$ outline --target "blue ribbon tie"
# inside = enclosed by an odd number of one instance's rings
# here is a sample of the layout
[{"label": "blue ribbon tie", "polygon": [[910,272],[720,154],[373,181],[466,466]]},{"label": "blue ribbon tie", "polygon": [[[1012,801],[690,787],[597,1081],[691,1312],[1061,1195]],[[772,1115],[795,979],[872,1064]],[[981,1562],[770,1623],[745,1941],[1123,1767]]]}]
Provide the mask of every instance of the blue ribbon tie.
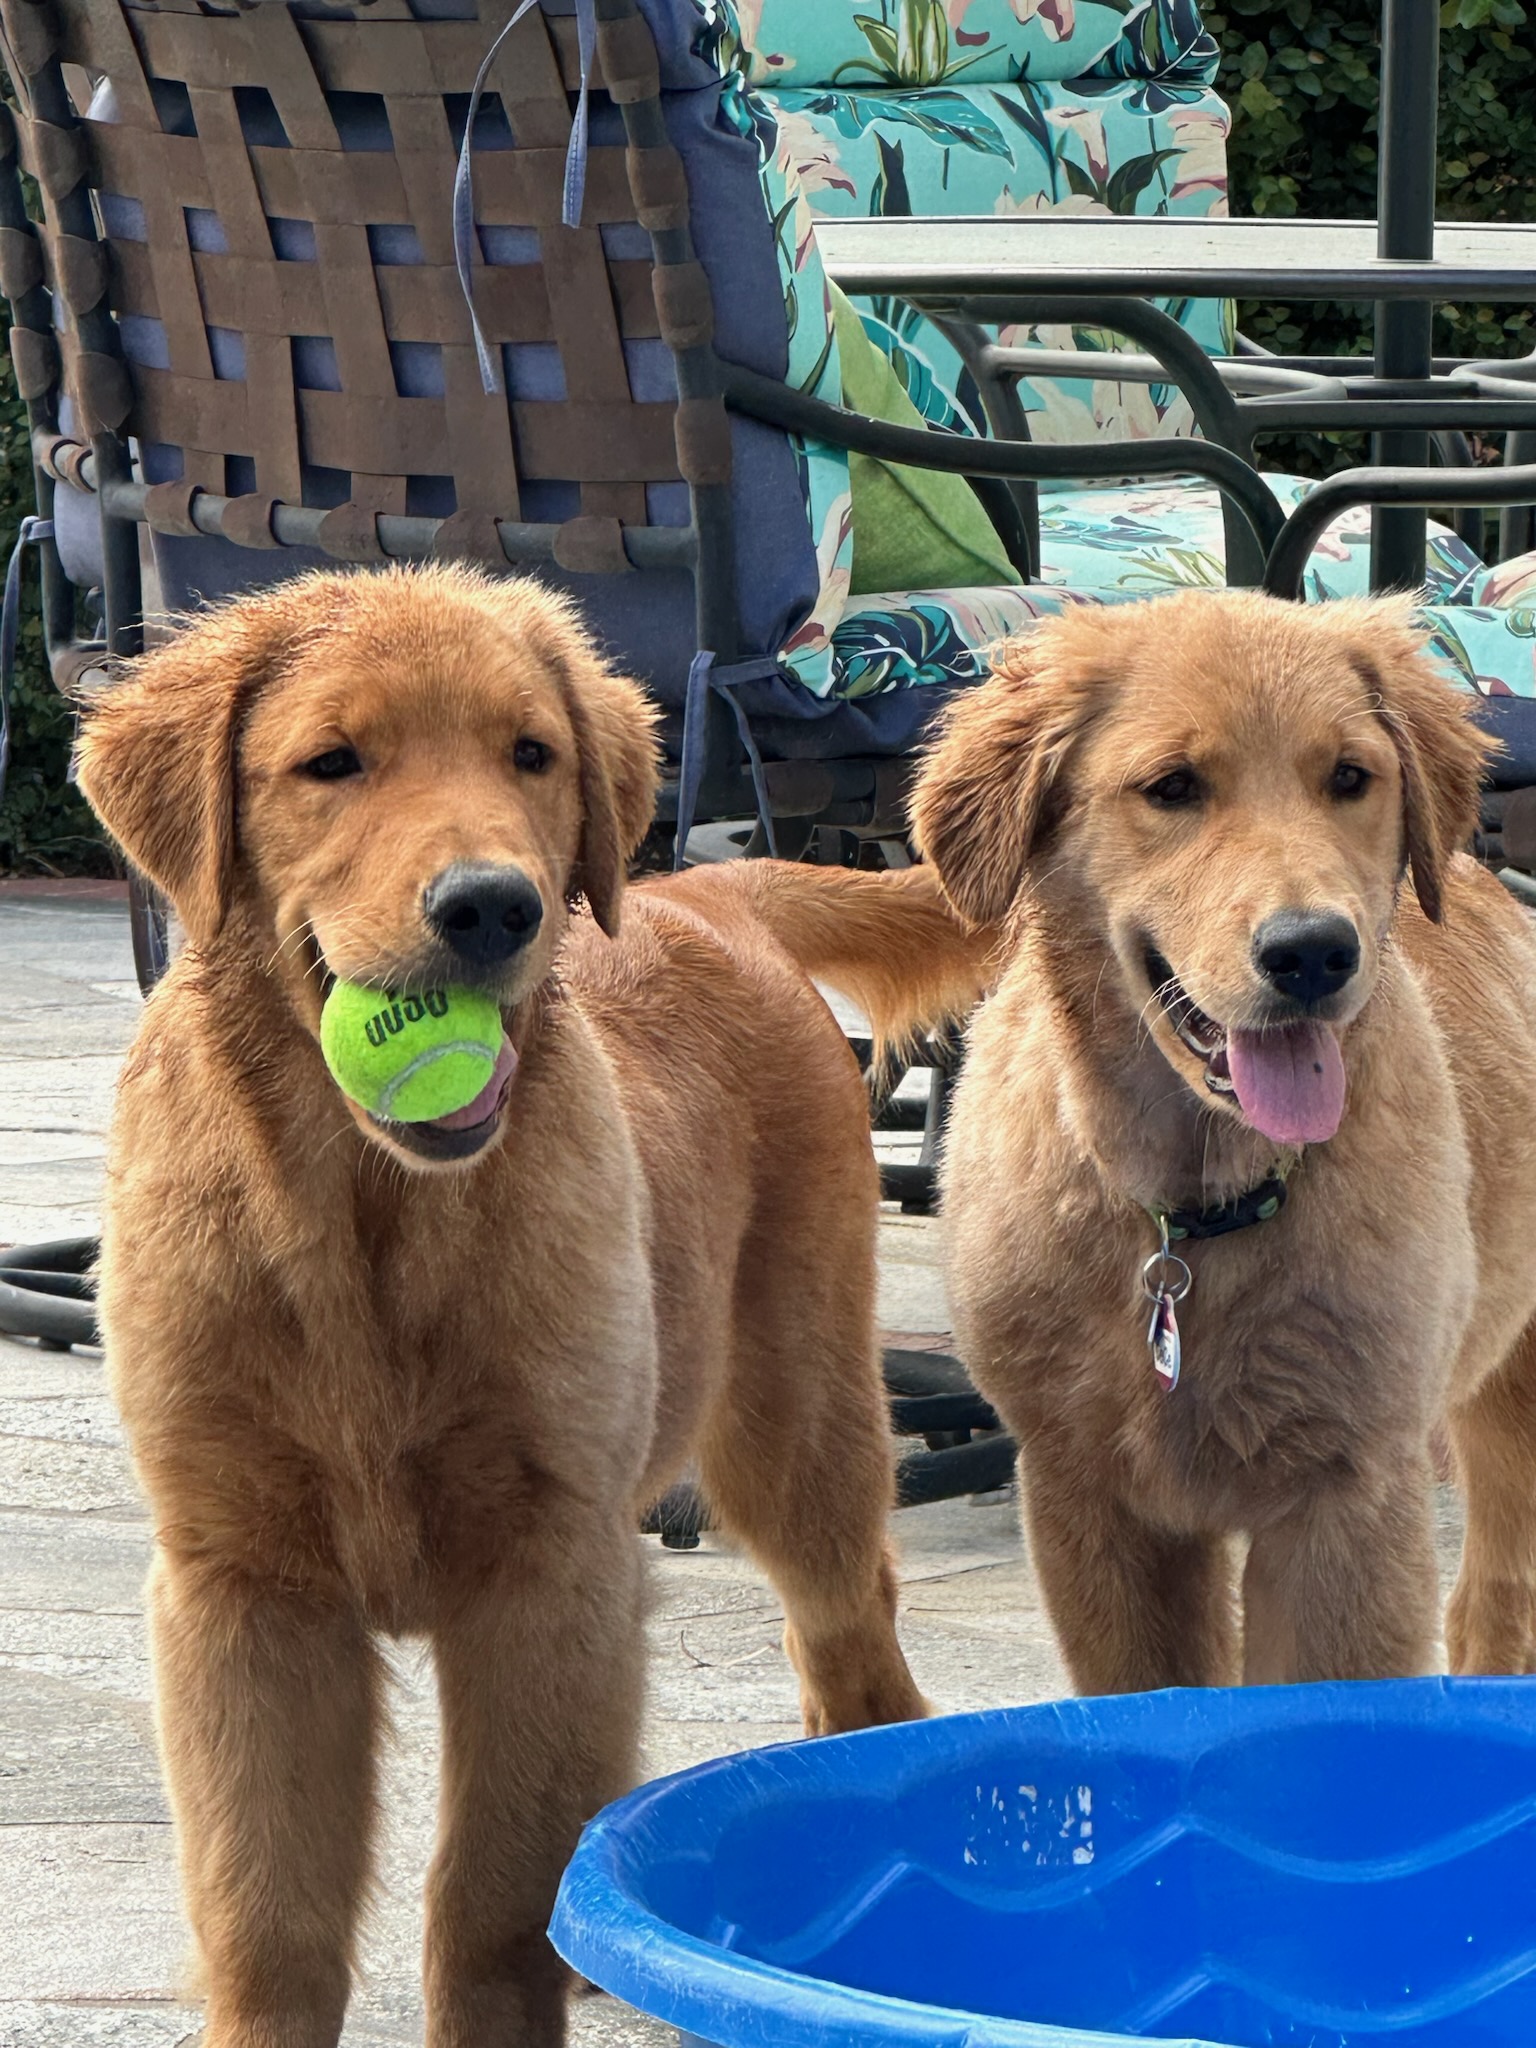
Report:
[{"label": "blue ribbon tie", "polygon": [[[522,0],[496,36],[477,71],[470,96],[453,188],[452,221],[455,266],[469,316],[484,392],[489,396],[505,392],[500,362],[487,343],[474,305],[472,276],[475,244],[472,147],[474,129],[490,70],[506,39],[538,0]],[[578,227],[582,215],[588,152],[588,98],[596,44],[595,0],[575,0],[580,71],[579,86],[564,174],[562,218],[565,227]]]}]

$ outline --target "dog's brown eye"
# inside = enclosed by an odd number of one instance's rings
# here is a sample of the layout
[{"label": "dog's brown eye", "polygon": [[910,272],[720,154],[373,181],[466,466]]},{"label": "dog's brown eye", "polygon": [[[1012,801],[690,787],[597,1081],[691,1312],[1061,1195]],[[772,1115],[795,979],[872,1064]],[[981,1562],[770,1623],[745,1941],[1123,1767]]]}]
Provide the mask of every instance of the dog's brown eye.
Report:
[{"label": "dog's brown eye", "polygon": [[1347,798],[1362,795],[1372,778],[1369,772],[1357,764],[1343,761],[1336,766],[1331,779],[1331,788],[1334,795]]},{"label": "dog's brown eye", "polygon": [[543,743],[530,738],[523,738],[516,743],[513,752],[514,765],[519,769],[535,774],[542,773],[549,765],[552,751]]},{"label": "dog's brown eye", "polygon": [[1155,806],[1169,808],[1186,806],[1196,801],[1200,794],[1200,784],[1192,770],[1180,769],[1166,774],[1144,789],[1142,793]]},{"label": "dog's brown eye", "polygon": [[324,751],[301,764],[299,772],[316,781],[335,781],[362,774],[362,763],[356,751],[348,746],[339,746]]}]

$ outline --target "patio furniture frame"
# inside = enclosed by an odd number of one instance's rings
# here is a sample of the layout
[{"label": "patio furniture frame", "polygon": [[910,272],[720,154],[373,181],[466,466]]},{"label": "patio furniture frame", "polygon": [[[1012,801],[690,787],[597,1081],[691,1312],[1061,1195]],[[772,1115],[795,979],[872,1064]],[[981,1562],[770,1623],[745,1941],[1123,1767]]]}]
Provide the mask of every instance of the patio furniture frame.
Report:
[{"label": "patio furniture frame", "polygon": [[[139,652],[143,644],[139,530],[205,534],[244,546],[316,547],[340,560],[421,560],[465,549],[460,523],[378,512],[362,546],[324,510],[277,502],[253,526],[252,505],[207,489],[173,490],[136,478],[124,423],[132,408],[132,366],[124,359],[110,303],[111,247],[100,236],[90,189],[91,133],[72,103],[52,0],[8,0],[3,11],[8,62],[23,112],[19,124],[0,107],[0,284],[10,304],[12,355],[31,430],[46,643],[55,680],[68,692],[85,672]],[[672,352],[680,404],[691,416],[692,434],[679,437],[679,467],[689,488],[691,516],[687,527],[622,526],[622,554],[634,569],[686,568],[695,582],[696,642],[726,667],[740,655],[728,448],[721,457],[723,407],[888,460],[955,471],[990,486],[1082,477],[1204,476],[1224,493],[1241,578],[1255,584],[1280,521],[1267,490],[1229,448],[1192,443],[1070,450],[1032,446],[1025,437],[988,442],[865,420],[720,360],[710,321],[668,316],[675,290],[700,276],[678,170],[663,206],[656,199],[661,165],[678,163],[665,127],[655,49],[634,0],[595,0],[598,86],[616,79],[636,214],[651,235],[662,337]],[[763,780],[774,817],[797,821],[801,843],[819,822],[879,835],[902,829],[902,780],[884,760],[769,761]],[[706,691],[697,816],[740,817],[756,809],[756,793],[729,706]],[[84,620],[50,530],[57,484],[94,492],[101,523],[101,621]],[[90,363],[95,393],[109,395],[83,430],[66,436],[60,429],[61,362],[49,284],[66,297],[77,360]],[[571,561],[562,527],[501,518],[475,538],[510,570]],[[21,171],[38,179],[67,269],[50,263],[25,201]],[[148,980],[163,967],[164,940],[139,900],[140,975]],[[669,779],[657,816],[676,817],[677,783]],[[696,452],[707,440],[711,459],[701,467]]]}]

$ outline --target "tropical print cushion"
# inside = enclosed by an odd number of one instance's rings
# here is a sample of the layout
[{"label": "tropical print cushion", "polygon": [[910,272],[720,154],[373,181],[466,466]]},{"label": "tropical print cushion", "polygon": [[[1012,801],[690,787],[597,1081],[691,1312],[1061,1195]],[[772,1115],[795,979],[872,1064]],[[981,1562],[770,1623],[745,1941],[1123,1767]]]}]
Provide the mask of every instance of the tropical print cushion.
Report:
[{"label": "tropical print cushion", "polygon": [[[1210,88],[1215,55],[1192,0],[878,0],[859,13],[853,0],[701,0],[693,56],[722,79],[720,120],[755,143],[786,308],[789,382],[836,403],[843,388],[829,292],[813,236],[817,216],[1070,213],[1225,214],[1228,111]],[[1030,588],[902,593],[850,600],[853,542],[848,460],[840,450],[801,442],[795,448],[818,563],[817,601],[779,653],[784,672],[821,700],[975,679],[991,641],[1068,602],[1119,602],[1187,584],[1219,587],[1224,580],[1220,505],[1213,491],[1186,484],[1042,493],[1043,576]],[[1535,695],[1536,563],[1489,572],[1451,533],[1432,533],[1425,617],[1436,651],[1463,683],[1486,694]],[[1113,334],[1048,327],[1002,331],[1005,343],[1074,348],[1103,359],[1102,376],[1020,383],[1033,438],[1057,443],[1191,433],[1189,407],[1174,389],[1116,381]],[[914,406],[932,424],[964,432],[986,431],[976,389],[946,337],[897,301],[860,301],[861,324],[886,352]],[[1307,571],[1313,599],[1368,588],[1368,515],[1356,510],[1325,534]],[[1234,346],[1230,305],[1187,301],[1168,308],[1212,354]],[[1306,484],[1274,477],[1276,495],[1288,510]]]},{"label": "tropical print cushion", "polygon": [[[833,670],[829,695],[852,700],[896,689],[958,686],[980,679],[991,644],[1073,604],[1130,602],[1181,587],[1225,587],[1219,498],[1203,484],[1176,482],[1157,486],[1121,486],[1054,493],[1040,498],[1043,581],[1025,587],[888,593],[849,602],[831,635]],[[1536,613],[1527,615],[1523,631],[1512,615],[1460,603],[1482,569],[1478,558],[1453,533],[1433,528],[1423,616],[1433,649],[1460,682],[1485,694],[1536,695],[1531,653],[1536,646]],[[1307,595],[1312,601],[1362,593],[1369,588],[1369,514],[1355,507],[1324,534],[1308,566]],[[1270,478],[1287,509],[1309,487],[1306,478]]]},{"label": "tropical print cushion", "polygon": [[1430,649],[1459,684],[1485,697],[1536,700],[1536,612],[1456,604],[1440,604],[1424,607],[1419,618],[1430,634]]},{"label": "tropical print cushion", "polygon": [[1490,568],[1482,569],[1472,588],[1470,600],[1475,605],[1511,611],[1536,611],[1536,551],[1519,556]]},{"label": "tropical print cushion", "polygon": [[[845,611],[833,634],[837,698],[856,700],[891,690],[930,686],[947,690],[979,681],[985,675],[987,650],[998,642],[1076,604],[1133,601],[1138,593],[1123,587],[1093,591],[1046,584],[984,591],[906,592],[859,600]],[[1419,607],[1418,620],[1429,636],[1429,648],[1454,683],[1484,697],[1536,701],[1536,615],[1432,601]]]},{"label": "tropical print cushion", "polygon": [[1462,682],[1486,696],[1536,699],[1536,553],[1528,553],[1489,568],[1479,563],[1457,593],[1462,602],[1436,607],[1430,623],[1433,649]]},{"label": "tropical print cushion", "polygon": [[[1041,582],[1144,597],[1187,586],[1222,588],[1226,583],[1224,530],[1219,495],[1208,486],[1178,478],[1164,483],[1040,489]],[[1306,594],[1312,600],[1365,593],[1369,588],[1370,515],[1367,507],[1353,507],[1325,531],[1307,569]],[[1461,603],[1485,572],[1480,557],[1449,528],[1430,525],[1425,593],[1436,602]],[[1264,480],[1288,515],[1310,487],[1313,479],[1269,473]]]},{"label": "tropical print cushion", "polygon": [[733,72],[751,84],[838,85],[919,88],[940,85],[963,76],[973,83],[1068,79],[1108,67],[1126,74],[1180,71],[1207,78],[1214,75],[1216,51],[1191,0],[863,0],[751,0],[700,0],[705,26],[693,49],[713,61],[721,77]]},{"label": "tropical print cushion", "polygon": [[[1203,85],[1102,78],[1066,86],[1021,81],[1007,88],[944,88],[921,93],[858,93],[836,89],[766,93],[725,87],[720,118],[755,143],[784,295],[790,383],[836,403],[843,385],[828,291],[813,232],[818,214],[1064,211],[1224,212],[1226,109]],[[853,563],[848,464],[843,452],[815,443],[795,444],[819,570],[818,599],[779,654],[786,672],[821,697],[834,688],[832,635],[848,597]],[[1037,438],[1054,440],[1189,431],[1188,406],[1171,388],[1120,385],[1108,376],[1064,385],[1034,379],[1020,387]],[[918,411],[935,424],[973,433],[984,425],[976,389],[948,341],[926,321],[894,303],[864,301],[859,309],[867,330],[880,340]],[[1173,309],[1209,350],[1230,346],[1230,311],[1222,303],[1188,302]],[[1097,354],[1111,354],[1111,336],[1049,329],[1037,337],[1048,346],[1074,342]]]},{"label": "tropical print cushion", "polygon": [[851,702],[891,691],[918,688],[951,689],[980,681],[986,672],[988,651],[998,642],[1030,628],[1038,618],[1058,615],[1074,604],[1132,600],[1131,591],[1093,593],[1042,584],[988,589],[902,592],[858,598],[845,609],[832,634],[833,684],[828,694]]},{"label": "tropical print cushion", "polygon": [[[889,690],[923,687],[950,689],[979,681],[986,672],[986,652],[993,644],[1075,604],[1132,601],[1137,593],[1123,589],[1098,591],[1036,585],[983,591],[910,592],[860,600],[845,612],[833,634],[837,697],[853,701]],[[1491,609],[1432,602],[1419,608],[1418,620],[1429,636],[1429,648],[1457,685],[1485,697],[1536,700],[1536,614],[1514,615]]]},{"label": "tropical print cushion", "polygon": [[[1227,108],[1205,85],[1103,78],[987,87],[970,84],[919,92],[789,88],[751,95],[757,120],[772,123],[774,154],[788,190],[796,182],[812,219],[908,215],[1161,214],[1206,216],[1226,210]],[[1172,387],[1122,385],[1109,375],[1097,380],[1027,380],[1018,387],[1036,439],[1056,441],[1189,433],[1193,424],[1187,404]],[[932,423],[961,431],[986,432],[980,399],[952,344],[923,316],[896,299],[861,300],[859,310],[894,362],[916,406]],[[1167,307],[1209,354],[1232,348],[1232,310],[1224,301],[1188,300]],[[1012,329],[1000,336],[1009,345],[1080,346],[1105,357],[1124,344],[1103,331]]]}]

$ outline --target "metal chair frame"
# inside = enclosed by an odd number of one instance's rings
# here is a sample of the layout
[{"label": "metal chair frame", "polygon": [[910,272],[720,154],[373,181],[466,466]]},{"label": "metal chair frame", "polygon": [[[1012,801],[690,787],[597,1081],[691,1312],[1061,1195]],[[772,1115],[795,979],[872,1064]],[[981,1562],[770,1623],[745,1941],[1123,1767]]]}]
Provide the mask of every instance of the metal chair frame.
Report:
[{"label": "metal chair frame", "polygon": [[[384,511],[341,527],[329,511],[279,501],[260,509],[210,488],[153,486],[135,474],[132,450],[135,369],[124,357],[110,304],[114,255],[92,206],[92,124],[80,119],[69,85],[71,0],[5,0],[0,16],[20,117],[0,113],[0,284],[10,304],[13,359],[31,430],[47,648],[56,681],[70,691],[84,671],[140,651],[143,641],[139,530],[208,535],[243,545],[318,548],[342,560],[416,560],[467,550],[506,568],[574,567],[567,528],[504,517],[468,536],[460,523]],[[622,557],[635,570],[687,568],[694,582],[696,643],[728,666],[741,647],[725,408],[850,449],[968,475],[999,505],[998,486],[1068,478],[1202,475],[1226,494],[1238,573],[1255,583],[1280,524],[1272,500],[1247,463],[1217,442],[1058,449],[1032,446],[1024,433],[984,442],[862,419],[720,359],[713,344],[713,309],[692,297],[683,315],[673,310],[702,280],[688,223],[685,181],[666,131],[654,45],[633,0],[596,0],[598,83],[612,79],[624,122],[631,196],[651,239],[660,332],[673,357],[679,402],[678,467],[690,495],[687,527],[621,526]],[[902,778],[887,761],[853,760],[767,762],[764,781],[772,815],[886,835],[901,828]],[[59,483],[96,493],[104,571],[99,621],[83,616],[47,528]],[[729,707],[706,692],[698,818],[744,816],[757,797]],[[67,436],[59,424],[62,374],[72,367],[82,428]],[[46,217],[41,234],[26,204],[21,172],[38,180]],[[62,365],[52,292],[69,307]],[[1204,371],[1186,344],[1177,369],[1198,385]],[[676,781],[663,792],[660,819],[676,816]],[[1027,562],[1027,544],[1014,535],[1014,552]]]}]

